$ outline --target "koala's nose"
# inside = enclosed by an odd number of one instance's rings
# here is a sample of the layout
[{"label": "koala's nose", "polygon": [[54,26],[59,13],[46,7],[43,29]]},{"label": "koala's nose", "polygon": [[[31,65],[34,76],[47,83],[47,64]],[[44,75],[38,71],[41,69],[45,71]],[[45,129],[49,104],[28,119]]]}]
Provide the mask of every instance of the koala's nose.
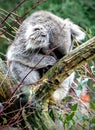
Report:
[{"label": "koala's nose", "polygon": [[43,34],[40,36],[45,37],[46,37],[46,34]]}]

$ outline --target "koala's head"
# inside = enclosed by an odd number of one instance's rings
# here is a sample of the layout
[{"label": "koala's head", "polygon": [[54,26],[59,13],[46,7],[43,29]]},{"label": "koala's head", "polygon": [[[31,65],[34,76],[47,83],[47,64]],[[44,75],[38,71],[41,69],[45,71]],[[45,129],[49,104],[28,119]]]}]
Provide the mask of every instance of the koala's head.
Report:
[{"label": "koala's head", "polygon": [[40,47],[40,48],[47,47],[49,44],[49,34],[45,27],[41,25],[37,24],[39,25],[29,26],[28,27],[26,31],[26,34],[25,35],[27,40],[26,43],[26,49],[32,49],[30,48],[35,49],[36,49]]}]

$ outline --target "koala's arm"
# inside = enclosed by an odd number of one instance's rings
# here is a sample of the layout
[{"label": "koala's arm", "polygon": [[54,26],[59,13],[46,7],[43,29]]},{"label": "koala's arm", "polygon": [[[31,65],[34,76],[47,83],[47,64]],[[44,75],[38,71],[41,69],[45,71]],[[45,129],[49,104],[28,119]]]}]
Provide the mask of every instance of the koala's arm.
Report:
[{"label": "koala's arm", "polygon": [[31,67],[40,68],[46,67],[50,65],[52,66],[53,65],[56,63],[56,59],[52,56],[48,55],[36,54],[32,57],[26,58],[27,63],[26,64]]},{"label": "koala's arm", "polygon": [[16,55],[18,54],[12,54],[12,53],[9,49],[9,52],[7,54],[8,60],[11,61],[16,61],[22,63],[22,64],[30,67],[41,68],[46,67],[50,65],[51,66],[55,64],[56,63],[56,59],[52,56],[48,55],[38,54],[24,55],[20,54]]}]

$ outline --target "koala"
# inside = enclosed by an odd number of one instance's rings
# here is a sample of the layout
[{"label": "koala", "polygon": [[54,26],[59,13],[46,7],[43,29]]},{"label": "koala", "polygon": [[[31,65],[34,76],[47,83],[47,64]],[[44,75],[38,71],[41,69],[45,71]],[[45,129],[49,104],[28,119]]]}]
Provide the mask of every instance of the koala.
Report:
[{"label": "koala", "polygon": [[[32,84],[37,82],[40,78],[39,72],[36,70],[38,69],[46,67],[49,65],[52,66],[56,61],[56,59],[52,56],[46,55],[42,55],[44,54],[39,53],[40,48],[44,47],[47,47],[49,43],[49,36],[46,30],[47,29],[42,28],[42,29],[37,31],[36,29],[36,25],[32,30],[33,34],[31,34],[31,38],[30,36],[27,40],[25,36],[25,31],[23,29],[23,25],[21,25],[20,29],[19,29],[16,37],[11,46],[8,48],[7,57],[8,60],[10,65],[10,71],[12,75],[16,80],[20,82],[24,79],[23,83],[26,84]],[[32,71],[31,72],[31,73],[28,72]],[[36,49],[38,49],[39,47],[39,50]],[[25,76],[25,80],[24,78]],[[40,26],[39,27],[40,29]],[[27,30],[27,27],[26,28]]]},{"label": "koala", "polygon": [[[85,34],[81,29],[81,28],[72,22],[68,19],[63,19],[49,12],[45,11],[38,11],[29,16],[27,19],[25,19],[21,25],[18,30],[15,38],[12,44],[9,48],[7,54],[7,58],[10,64],[10,71],[15,78],[20,82],[24,79],[23,83],[26,84],[32,84],[38,82],[41,77],[39,71],[39,69],[44,69],[49,66],[53,66],[57,61],[59,59],[70,52],[73,48],[73,42],[75,38],[79,42],[85,38]],[[56,102],[60,102],[67,94],[70,87],[70,85],[73,81],[74,77],[74,73],[72,73],[59,87],[55,92],[54,91],[53,97]],[[54,50],[49,54],[48,55],[48,50]],[[28,72],[32,71],[31,72],[31,73]]]}]

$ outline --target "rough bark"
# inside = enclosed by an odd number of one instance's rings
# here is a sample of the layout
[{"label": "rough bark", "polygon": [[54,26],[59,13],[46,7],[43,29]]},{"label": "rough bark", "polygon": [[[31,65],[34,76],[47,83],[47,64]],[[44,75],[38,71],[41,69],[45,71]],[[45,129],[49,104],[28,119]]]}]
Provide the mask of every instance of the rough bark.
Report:
[{"label": "rough bark", "polygon": [[[95,57],[95,37],[93,37],[93,38],[89,40],[74,50],[69,54],[64,57],[49,70],[44,76],[41,80],[41,84],[36,86],[35,87],[35,98],[32,102],[31,107],[27,108],[27,110],[24,106],[23,109],[22,115],[27,126],[28,126],[29,130],[57,130],[56,127],[56,126],[50,117],[48,113],[48,101],[53,92],[58,88],[60,83],[65,79],[74,71],[81,66],[86,62],[87,62]],[[9,89],[8,85],[10,81],[8,79],[2,84],[1,85],[1,90],[3,87],[4,92],[5,90],[6,95],[9,95],[7,89]],[[3,73],[1,73],[0,80],[2,82]],[[33,86],[30,86],[30,90],[31,88]],[[6,89],[4,90],[4,88],[8,88]],[[1,102],[3,101],[2,99]],[[0,94],[1,96],[1,92]],[[25,96],[27,96],[26,94]],[[25,98],[24,96],[23,98]],[[2,67],[1,68],[2,70]]]}]

